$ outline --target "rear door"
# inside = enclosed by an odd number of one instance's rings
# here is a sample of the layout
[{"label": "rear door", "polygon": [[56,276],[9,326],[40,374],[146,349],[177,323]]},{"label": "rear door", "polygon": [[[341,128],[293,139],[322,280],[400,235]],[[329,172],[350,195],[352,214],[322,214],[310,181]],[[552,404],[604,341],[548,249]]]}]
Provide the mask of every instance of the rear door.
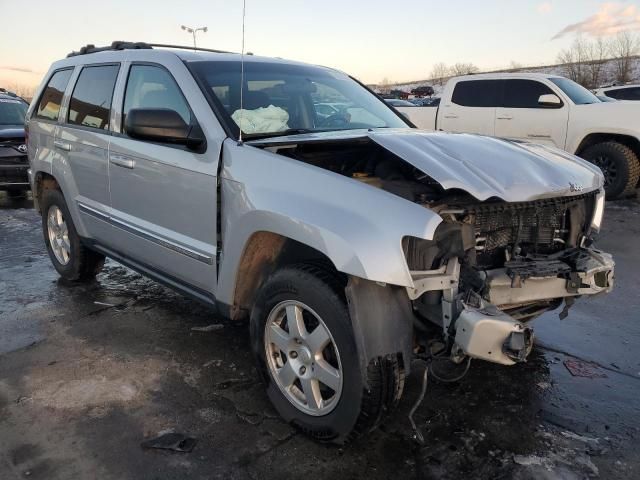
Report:
[{"label": "rear door", "polygon": [[495,113],[497,105],[501,82],[500,80],[460,80],[454,85],[451,98],[440,105],[438,112],[438,129],[446,132],[463,133],[472,133],[493,136],[494,132]]},{"label": "rear door", "polygon": [[[212,138],[208,138],[205,149],[194,151],[185,146],[166,144],[131,138],[123,127],[110,141],[109,166],[113,228],[110,247],[146,268],[160,272],[170,281],[177,280],[181,283],[211,293],[216,284],[217,217],[217,169],[220,147]],[[199,124],[187,98],[169,70],[160,64],[132,63],[123,86],[122,113],[121,125],[126,125],[128,112],[134,108],[161,108],[175,110],[187,124]]]},{"label": "rear door", "polygon": [[495,132],[496,136],[510,139],[540,143],[564,149],[566,139],[569,110],[565,102],[557,106],[544,106],[539,104],[539,96],[552,94],[557,96],[551,88],[540,81],[527,79],[505,79],[503,88],[504,90],[502,106],[496,109]]},{"label": "rear door", "polygon": [[64,96],[74,69],[72,67],[55,71],[51,76],[41,94],[37,103],[34,107],[28,124],[30,137],[28,144],[28,155],[33,171],[43,171],[52,175],[52,166],[64,160],[63,151],[59,151],[55,146],[55,137],[58,132],[58,123]]},{"label": "rear door", "polygon": [[57,150],[67,160],[57,168],[70,170],[71,175],[64,175],[69,181],[66,187],[67,202],[75,201],[87,235],[92,238],[100,238],[108,232],[108,219],[110,204],[108,170],[108,147],[111,133],[109,129],[111,105],[114,89],[120,66],[116,64],[86,65],[80,68],[68,105],[66,120],[60,127],[60,132],[57,136],[55,145]]}]

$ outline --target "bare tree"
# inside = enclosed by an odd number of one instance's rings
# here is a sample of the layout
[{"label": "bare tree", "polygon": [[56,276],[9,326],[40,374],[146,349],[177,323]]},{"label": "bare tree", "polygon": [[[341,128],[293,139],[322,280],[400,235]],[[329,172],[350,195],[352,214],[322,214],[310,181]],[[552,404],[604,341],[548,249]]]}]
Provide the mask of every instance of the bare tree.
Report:
[{"label": "bare tree", "polygon": [[445,63],[439,62],[434,65],[432,69],[431,76],[433,83],[442,86],[447,78],[451,75],[451,70]]},{"label": "bare tree", "polygon": [[511,70],[520,70],[524,68],[523,64],[514,60],[512,60],[509,65],[508,69]]},{"label": "bare tree", "polygon": [[480,71],[478,67],[471,63],[457,63],[451,67],[451,74],[455,76],[460,76],[474,74]]},{"label": "bare tree", "polygon": [[557,59],[564,71],[565,76],[578,83],[585,85],[589,83],[587,63],[587,43],[579,36],[570,47],[560,52]]},{"label": "bare tree", "polygon": [[587,82],[587,87],[593,89],[599,87],[603,81],[604,67],[606,63],[609,48],[606,41],[601,37],[600,37],[585,45],[584,51],[584,55],[586,63],[585,82]]},{"label": "bare tree", "polygon": [[384,94],[389,93],[391,87],[391,83],[388,77],[384,77],[378,85],[378,90],[379,92]]},{"label": "bare tree", "polygon": [[616,79],[618,82],[625,83],[629,81],[631,76],[632,57],[638,54],[640,50],[640,37],[628,31],[622,31],[610,41],[610,53],[614,60]]},{"label": "bare tree", "polygon": [[10,83],[4,86],[7,90],[17,94],[21,97],[29,100],[33,97],[35,93],[36,87],[17,83],[13,82],[15,83]]}]

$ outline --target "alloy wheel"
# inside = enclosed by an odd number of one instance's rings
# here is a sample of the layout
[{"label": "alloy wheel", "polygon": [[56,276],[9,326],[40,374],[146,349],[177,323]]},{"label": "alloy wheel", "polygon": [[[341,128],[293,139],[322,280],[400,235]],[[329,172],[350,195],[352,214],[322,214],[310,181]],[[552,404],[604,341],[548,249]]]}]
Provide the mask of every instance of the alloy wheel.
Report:
[{"label": "alloy wheel", "polygon": [[594,164],[600,168],[604,176],[604,183],[605,187],[614,184],[617,178],[618,173],[617,168],[615,164],[608,155],[598,155],[593,161]]},{"label": "alloy wheel", "polygon": [[282,393],[297,408],[308,415],[321,416],[329,413],[338,405],[343,385],[343,373],[338,349],[328,328],[319,315],[308,306],[298,301],[288,300],[278,304],[271,311],[266,322],[264,339],[267,364],[273,379]]},{"label": "alloy wheel", "polygon": [[53,205],[48,209],[47,220],[47,232],[51,249],[57,261],[63,266],[69,263],[71,250],[68,227],[65,220],[61,209],[55,205]]}]

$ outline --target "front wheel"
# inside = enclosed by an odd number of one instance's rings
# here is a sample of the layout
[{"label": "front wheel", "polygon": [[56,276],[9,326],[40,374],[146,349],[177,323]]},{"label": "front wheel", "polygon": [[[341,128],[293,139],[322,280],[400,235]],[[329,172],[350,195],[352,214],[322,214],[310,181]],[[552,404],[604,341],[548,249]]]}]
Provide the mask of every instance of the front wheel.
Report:
[{"label": "front wheel", "polygon": [[251,314],[251,328],[252,344],[259,371],[266,385],[268,395],[276,409],[284,419],[318,440],[341,443],[375,428],[397,403],[402,392],[404,376],[396,355],[372,360],[363,376],[358,357],[355,338],[344,296],[344,287],[331,273],[305,264],[279,270],[267,280],[261,289]]},{"label": "front wheel", "polygon": [[626,196],[633,193],[640,178],[640,163],[636,154],[628,146],[612,141],[594,145],[585,150],[581,157],[601,168],[605,182],[604,186],[607,198],[613,199],[622,196]]},{"label": "front wheel", "polygon": [[103,266],[105,257],[89,249],[82,244],[68,209],[63,194],[58,190],[44,190],[41,206],[42,210],[42,226],[46,247],[53,265],[62,278],[72,281],[84,281],[93,279]]}]

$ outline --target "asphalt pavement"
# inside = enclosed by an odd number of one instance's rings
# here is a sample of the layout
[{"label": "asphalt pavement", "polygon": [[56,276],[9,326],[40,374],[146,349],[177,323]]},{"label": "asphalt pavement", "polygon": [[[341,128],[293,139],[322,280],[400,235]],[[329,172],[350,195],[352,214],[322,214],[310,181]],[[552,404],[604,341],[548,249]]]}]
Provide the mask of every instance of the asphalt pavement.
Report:
[{"label": "asphalt pavement", "polygon": [[[640,318],[640,203],[636,200],[610,202],[606,208],[604,228],[595,245],[615,255],[616,287],[610,295],[577,301],[564,321],[553,311],[534,321],[537,345],[528,362],[511,368],[474,361],[467,376],[456,384],[429,383],[426,396],[415,417],[426,443],[418,445],[407,416],[420,391],[421,365],[415,365],[399,409],[381,429],[354,443],[341,447],[318,444],[281,421],[269,403],[255,371],[249,349],[248,325],[218,318],[209,310],[109,260],[95,282],[83,286],[60,281],[46,254],[39,217],[29,198],[13,200],[0,193],[0,479],[250,479],[327,478],[350,479],[477,479],[640,479]],[[141,443],[169,431],[196,439],[190,453],[141,448]],[[213,329],[196,330],[212,324],[221,324]]]}]

